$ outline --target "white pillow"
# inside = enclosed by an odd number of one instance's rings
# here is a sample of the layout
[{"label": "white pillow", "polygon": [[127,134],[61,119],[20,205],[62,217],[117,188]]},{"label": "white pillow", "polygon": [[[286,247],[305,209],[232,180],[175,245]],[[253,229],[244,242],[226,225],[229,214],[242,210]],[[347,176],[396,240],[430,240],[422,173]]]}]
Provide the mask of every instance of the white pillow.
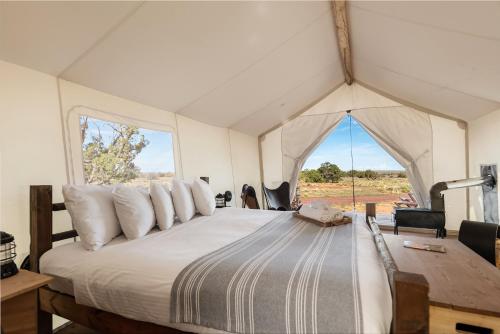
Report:
[{"label": "white pillow", "polygon": [[73,225],[78,234],[85,249],[90,250],[96,250],[100,248],[117,236],[122,233],[114,205],[112,193],[114,187],[110,186],[90,185],[64,185],[62,189],[66,207],[72,219]]},{"label": "white pillow", "polygon": [[151,183],[150,188],[150,194],[154,209],[158,225],[161,230],[165,230],[173,226],[175,215],[175,213],[171,195],[167,185],[164,185],[156,183]]},{"label": "white pillow", "polygon": [[127,239],[134,239],[139,238],[147,234],[156,224],[155,214],[149,194],[146,190],[132,187],[120,186],[113,191],[113,198],[120,225]]},{"label": "white pillow", "polygon": [[215,196],[209,185],[206,181],[199,179],[195,179],[191,185],[191,188],[196,208],[202,215],[207,216],[212,215],[215,211],[216,205]]},{"label": "white pillow", "polygon": [[172,180],[172,189],[171,193],[174,205],[175,211],[177,215],[181,222],[186,222],[190,220],[195,214],[196,210],[191,190],[190,184],[177,179]]}]

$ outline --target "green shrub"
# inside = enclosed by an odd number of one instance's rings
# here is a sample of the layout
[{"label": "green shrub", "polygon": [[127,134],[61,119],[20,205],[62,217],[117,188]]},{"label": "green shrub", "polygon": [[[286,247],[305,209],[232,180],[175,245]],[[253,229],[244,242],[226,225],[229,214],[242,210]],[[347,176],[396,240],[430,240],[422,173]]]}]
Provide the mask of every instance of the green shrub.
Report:
[{"label": "green shrub", "polygon": [[336,183],[340,181],[340,180],[343,175],[343,173],[339,167],[335,164],[333,164],[329,162],[323,162],[317,170],[322,176],[325,181],[330,183],[332,182]]},{"label": "green shrub", "polygon": [[303,182],[317,183],[321,183],[325,182],[325,180],[323,176],[318,170],[314,169],[307,169],[300,172],[300,180],[305,181]]},{"label": "green shrub", "polygon": [[372,170],[369,169],[364,171],[364,176],[365,178],[374,180],[378,178],[379,175],[375,172]]}]

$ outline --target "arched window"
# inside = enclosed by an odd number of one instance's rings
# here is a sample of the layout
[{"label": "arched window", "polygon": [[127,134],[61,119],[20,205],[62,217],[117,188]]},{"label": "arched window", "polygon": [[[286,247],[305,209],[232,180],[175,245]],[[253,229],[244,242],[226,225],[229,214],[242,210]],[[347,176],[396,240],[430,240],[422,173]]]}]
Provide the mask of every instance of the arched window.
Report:
[{"label": "arched window", "polygon": [[[417,205],[411,196],[411,187],[403,167],[374,140],[354,118],[352,120],[347,116],[342,119],[338,125],[308,157],[302,169],[299,179],[299,185],[301,201],[306,204],[316,200],[325,201],[330,205],[350,212],[355,207],[363,212],[366,203],[377,202],[377,213],[385,214],[389,218],[395,206]],[[353,194],[353,186],[352,179],[354,179],[354,197]],[[352,139],[352,157],[351,154],[351,137]]]}]

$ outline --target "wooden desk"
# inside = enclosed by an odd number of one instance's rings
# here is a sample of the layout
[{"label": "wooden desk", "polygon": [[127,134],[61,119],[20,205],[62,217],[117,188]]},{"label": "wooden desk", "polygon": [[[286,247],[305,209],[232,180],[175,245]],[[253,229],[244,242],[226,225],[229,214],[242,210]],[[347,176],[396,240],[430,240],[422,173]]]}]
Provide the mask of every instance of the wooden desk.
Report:
[{"label": "wooden desk", "polygon": [[48,284],[52,279],[51,277],[24,270],[20,270],[18,274],[0,281],[1,293],[1,326],[3,334],[12,334],[16,333],[31,334],[36,334],[38,328],[37,324],[38,298],[38,288]]},{"label": "wooden desk", "polygon": [[[456,324],[461,323],[493,329],[495,333],[500,333],[500,271],[495,267],[457,240],[395,235],[383,235],[386,243],[400,271],[424,274],[429,284],[430,314],[430,333],[456,333]],[[440,244],[446,247],[447,253],[438,253],[412,249],[403,247],[403,240],[411,240],[423,243]]]}]

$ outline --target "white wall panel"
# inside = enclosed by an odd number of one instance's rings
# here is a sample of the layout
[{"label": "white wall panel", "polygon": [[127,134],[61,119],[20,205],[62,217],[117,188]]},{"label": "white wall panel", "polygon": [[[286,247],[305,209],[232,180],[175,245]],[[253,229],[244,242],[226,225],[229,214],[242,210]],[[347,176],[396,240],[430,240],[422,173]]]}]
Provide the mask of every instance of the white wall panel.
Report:
[{"label": "white wall panel", "polygon": [[228,129],[208,125],[182,116],[178,116],[178,129],[183,172],[186,180],[208,175],[212,190],[216,193],[223,193],[228,190],[234,193],[233,174],[232,170]]},{"label": "white wall panel", "polygon": [[[27,68],[0,61],[0,112],[1,118],[0,127],[1,185],[0,220],[1,230],[13,234],[17,245],[18,263],[29,253],[30,236],[29,231],[29,185],[54,185],[54,201],[62,201],[61,186],[67,182],[65,167],[62,131],[59,110],[57,83],[56,78]],[[66,218],[63,213],[55,215],[55,231],[60,231],[64,228],[68,229],[71,225],[65,224]]]},{"label": "white wall panel", "polygon": [[[466,161],[465,150],[466,146],[465,129],[463,125],[459,125],[456,121],[449,120],[441,117],[431,116],[431,120],[433,129],[433,152],[434,182],[448,181],[466,178]],[[466,201],[466,189],[455,189],[443,192],[445,199],[446,221],[446,229],[458,231],[461,221],[467,218]]]},{"label": "white wall panel", "polygon": [[267,188],[274,188],[280,185],[283,180],[283,164],[282,159],[281,138],[282,128],[280,127],[272,131],[261,138],[262,161],[264,170],[263,181]]},{"label": "white wall panel", "polygon": [[[500,172],[500,109],[469,123],[469,169],[471,177],[475,177],[480,176],[480,164],[496,164]],[[471,220],[484,221],[483,205],[482,200],[482,191],[480,187],[473,187],[470,192],[470,208]],[[499,198],[499,208],[500,206],[500,196]]]},{"label": "white wall panel", "polygon": [[254,187],[256,192],[257,198],[261,207],[262,207],[262,196],[260,174],[259,152],[258,145],[258,138],[233,130],[229,130],[230,140],[231,155],[234,178],[234,185],[235,189],[234,193],[236,200],[236,206],[241,208],[241,201],[240,196],[242,187],[245,183]]}]

